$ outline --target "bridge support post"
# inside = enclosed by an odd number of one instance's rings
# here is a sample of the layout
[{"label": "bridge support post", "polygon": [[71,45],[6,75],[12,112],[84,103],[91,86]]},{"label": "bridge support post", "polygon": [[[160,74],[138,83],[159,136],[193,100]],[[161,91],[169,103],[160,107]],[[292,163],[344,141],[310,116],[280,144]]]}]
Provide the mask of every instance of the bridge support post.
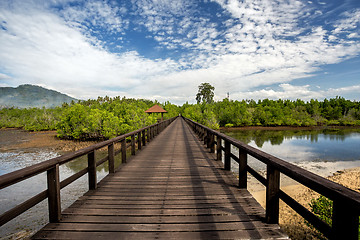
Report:
[{"label": "bridge support post", "polygon": [[150,128],[147,128],[147,142],[150,142]]},{"label": "bridge support post", "polygon": [[273,167],[269,165],[267,165],[267,177],[266,198],[266,222],[269,223],[274,224],[278,224],[279,218],[279,202],[280,180],[280,172]]},{"label": "bridge support post", "polygon": [[203,132],[204,130],[204,135],[203,139],[204,145],[206,145],[208,148],[208,142],[207,141],[208,137],[208,133],[204,128]]},{"label": "bridge support post", "polygon": [[212,135],[208,130],[207,132],[207,137],[206,142],[207,148],[211,148],[211,135]]},{"label": "bridge support post", "polygon": [[345,201],[338,200],[334,200],[333,203],[332,229],[333,233],[331,239],[352,239],[357,240],[359,235],[359,217],[358,213],[351,208],[352,204]]},{"label": "bridge support post", "polygon": [[247,187],[247,153],[239,149],[239,188],[243,188],[246,189]]},{"label": "bridge support post", "polygon": [[215,142],[214,137],[215,137],[214,134],[211,134],[210,137],[210,153],[215,153],[215,145],[214,140]]},{"label": "bridge support post", "polygon": [[95,190],[97,187],[97,179],[96,168],[96,164],[95,151],[93,151],[88,154],[88,176],[89,190]]},{"label": "bridge support post", "polygon": [[230,171],[231,169],[231,160],[230,151],[231,153],[230,146],[230,142],[226,141],[225,142],[225,155],[224,166],[224,170],[226,170]]},{"label": "bridge support post", "polygon": [[145,130],[143,130],[142,133],[142,142],[143,146],[146,146],[146,139]]},{"label": "bridge support post", "polygon": [[222,140],[218,135],[217,137],[216,146],[217,160],[222,160]]},{"label": "bridge support post", "polygon": [[138,150],[141,150],[142,146],[141,141],[141,132],[138,132],[137,137],[138,146]]},{"label": "bridge support post", "polygon": [[122,156],[121,160],[122,158],[122,163],[126,163],[127,162],[126,155],[126,138],[124,138],[121,142],[121,150]]},{"label": "bridge support post", "polygon": [[57,164],[52,168],[47,171],[47,175],[48,195],[48,200],[49,218],[49,222],[51,223],[55,223],[60,221],[61,217],[61,211],[60,190],[59,169],[59,164]]},{"label": "bridge support post", "polygon": [[108,158],[109,169],[109,173],[115,173],[114,159],[115,155],[114,150],[114,144],[110,144],[108,147],[108,152],[109,160]]},{"label": "bridge support post", "polygon": [[131,135],[131,154],[134,155],[136,154],[135,141],[135,135]]}]

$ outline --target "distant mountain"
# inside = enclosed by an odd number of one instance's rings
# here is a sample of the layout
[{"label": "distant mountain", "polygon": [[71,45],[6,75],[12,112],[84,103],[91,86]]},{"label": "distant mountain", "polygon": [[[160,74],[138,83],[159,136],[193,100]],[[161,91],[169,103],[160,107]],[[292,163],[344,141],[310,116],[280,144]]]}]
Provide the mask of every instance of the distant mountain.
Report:
[{"label": "distant mountain", "polygon": [[42,87],[28,84],[24,84],[26,85],[21,85],[15,88],[9,87],[0,87],[0,108],[5,107],[16,107],[20,108],[37,107],[41,108],[42,107],[50,108],[60,106],[65,102],[70,103],[72,100],[77,101],[77,99],[71,97],[56,91],[47,89]]}]

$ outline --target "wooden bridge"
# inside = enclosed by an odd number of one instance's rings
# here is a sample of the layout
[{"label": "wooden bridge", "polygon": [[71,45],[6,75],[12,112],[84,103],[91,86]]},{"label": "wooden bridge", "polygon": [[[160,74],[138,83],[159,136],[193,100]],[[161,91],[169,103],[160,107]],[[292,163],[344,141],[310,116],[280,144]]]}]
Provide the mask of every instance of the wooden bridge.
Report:
[{"label": "wooden bridge", "polygon": [[[174,118],[95,145],[0,177],[0,188],[6,187],[47,170],[48,189],[0,216],[0,224],[4,224],[44,199],[48,198],[50,223],[31,238],[36,239],[182,239],[288,239],[278,226],[279,210],[279,199],[281,199],[314,225],[327,236],[334,239],[357,239],[359,219],[360,194],[308,172],[190,120],[181,118]],[[334,200],[333,226],[327,225],[281,190],[279,185],[280,172]],[[87,173],[89,177],[89,191],[68,208],[61,212],[60,189]],[[58,166],[86,154],[88,155],[88,167],[72,176],[60,182]],[[251,174],[267,187],[266,211],[259,205],[247,190],[247,172]],[[252,155],[267,165],[267,178],[262,177],[247,164],[247,155]],[[98,183],[96,176],[96,167],[108,160],[110,174]],[[230,171],[232,159],[239,163],[239,179]],[[96,150],[108,147],[108,156],[102,159],[96,159]],[[121,153],[123,163],[116,171],[114,165],[114,155]],[[231,146],[239,148],[239,156],[235,156],[231,150]],[[126,149],[131,148],[131,158],[127,160]],[[120,142],[120,149],[116,150],[116,142]]]}]

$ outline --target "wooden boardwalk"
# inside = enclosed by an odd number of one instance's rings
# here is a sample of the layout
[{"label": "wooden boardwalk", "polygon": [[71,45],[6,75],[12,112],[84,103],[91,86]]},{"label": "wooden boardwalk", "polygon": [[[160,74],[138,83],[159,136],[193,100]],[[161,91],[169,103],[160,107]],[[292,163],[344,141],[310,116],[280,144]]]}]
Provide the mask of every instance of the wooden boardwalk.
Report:
[{"label": "wooden boardwalk", "polygon": [[151,142],[134,156],[115,173],[107,176],[98,184],[98,188],[87,193],[67,209],[63,211],[61,223],[50,223],[32,237],[35,239],[183,239],[288,239],[276,224],[267,224],[263,222],[264,210],[250,194],[247,190],[236,188],[237,180],[231,172],[223,170],[223,164],[215,159],[215,155],[210,153],[197,138],[186,123],[180,117]]}]

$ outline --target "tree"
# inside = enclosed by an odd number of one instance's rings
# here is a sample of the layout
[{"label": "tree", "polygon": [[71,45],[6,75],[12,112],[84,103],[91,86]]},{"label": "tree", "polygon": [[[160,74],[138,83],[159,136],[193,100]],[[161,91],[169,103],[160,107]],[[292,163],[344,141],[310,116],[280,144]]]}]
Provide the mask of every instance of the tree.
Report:
[{"label": "tree", "polygon": [[211,103],[213,102],[214,92],[213,92],[215,88],[210,84],[208,83],[201,83],[198,88],[198,92],[196,96],[197,103],[205,102],[206,103]]}]

